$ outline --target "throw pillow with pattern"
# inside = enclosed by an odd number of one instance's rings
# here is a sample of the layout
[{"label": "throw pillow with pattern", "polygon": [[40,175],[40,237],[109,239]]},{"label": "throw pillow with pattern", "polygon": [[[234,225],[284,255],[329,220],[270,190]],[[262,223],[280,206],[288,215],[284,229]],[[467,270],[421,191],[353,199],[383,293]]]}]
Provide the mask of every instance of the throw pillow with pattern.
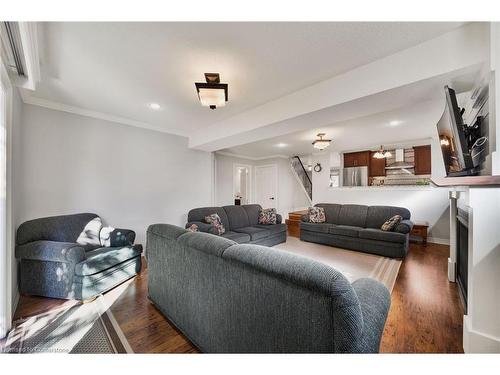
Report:
[{"label": "throw pillow with pattern", "polygon": [[206,223],[211,224],[216,230],[219,235],[221,235],[225,233],[225,229],[219,216],[217,213],[215,213],[205,217],[205,219]]},{"label": "throw pillow with pattern", "polygon": [[402,218],[400,215],[395,215],[389,219],[381,226],[381,230],[386,231],[391,231],[401,222]]},{"label": "throw pillow with pattern", "polygon": [[192,224],[188,229],[189,231],[194,232],[198,232],[199,230],[198,225],[196,224]]},{"label": "throw pillow with pattern", "polygon": [[324,208],[320,207],[309,207],[308,211],[309,213],[309,221],[312,223],[324,223],[326,220]]},{"label": "throw pillow with pattern", "polygon": [[272,225],[277,223],[277,213],[275,208],[270,208],[266,209],[260,209],[259,213],[258,222],[259,224],[268,225]]}]

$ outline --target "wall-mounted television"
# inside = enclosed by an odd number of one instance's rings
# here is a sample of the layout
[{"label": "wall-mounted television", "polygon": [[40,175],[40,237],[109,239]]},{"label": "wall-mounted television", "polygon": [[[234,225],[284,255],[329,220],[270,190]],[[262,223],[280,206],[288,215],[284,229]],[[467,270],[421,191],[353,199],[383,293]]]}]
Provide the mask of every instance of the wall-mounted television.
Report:
[{"label": "wall-mounted television", "polygon": [[[455,91],[447,86],[445,87],[446,106],[442,116],[437,125],[437,129],[438,133],[447,176],[457,176],[474,175],[478,173],[478,163],[474,163],[471,153],[473,147],[477,153],[478,145],[477,129],[480,127],[481,118],[479,116],[473,126],[469,127],[465,124],[462,117],[464,110],[459,107]],[[479,146],[483,146],[486,141],[485,136],[482,142]]]}]

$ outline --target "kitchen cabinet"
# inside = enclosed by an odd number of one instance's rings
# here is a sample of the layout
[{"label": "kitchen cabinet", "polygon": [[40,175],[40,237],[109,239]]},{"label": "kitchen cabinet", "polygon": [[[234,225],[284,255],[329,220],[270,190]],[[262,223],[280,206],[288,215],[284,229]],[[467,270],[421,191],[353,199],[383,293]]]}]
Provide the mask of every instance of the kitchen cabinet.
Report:
[{"label": "kitchen cabinet", "polygon": [[365,166],[369,166],[370,151],[362,151],[362,152],[344,153],[344,168],[353,167]]},{"label": "kitchen cabinet", "polygon": [[414,152],[414,171],[415,175],[427,175],[431,174],[431,145],[426,145],[422,146],[413,146]]},{"label": "kitchen cabinet", "polygon": [[370,152],[369,163],[369,177],[387,176],[386,175],[386,158],[378,159],[373,157],[373,156],[376,152]]}]

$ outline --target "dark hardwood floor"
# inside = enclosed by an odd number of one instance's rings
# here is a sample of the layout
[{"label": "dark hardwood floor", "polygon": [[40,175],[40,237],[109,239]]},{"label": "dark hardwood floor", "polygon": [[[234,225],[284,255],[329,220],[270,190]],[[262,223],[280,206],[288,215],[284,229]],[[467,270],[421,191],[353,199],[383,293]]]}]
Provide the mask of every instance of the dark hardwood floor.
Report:
[{"label": "dark hardwood floor", "polygon": [[[449,251],[448,246],[430,244],[426,247],[412,243],[409,254],[402,265],[392,295],[392,303],[382,340],[380,351],[384,353],[462,353],[462,326],[463,312],[456,284],[447,282],[447,260]],[[179,331],[168,322],[150,302],[147,297],[147,267],[132,281],[128,287],[112,305],[111,310],[134,351],[138,353],[194,353],[199,352]],[[15,314],[15,319],[24,318],[74,303],[75,302],[37,297],[22,296]]]}]

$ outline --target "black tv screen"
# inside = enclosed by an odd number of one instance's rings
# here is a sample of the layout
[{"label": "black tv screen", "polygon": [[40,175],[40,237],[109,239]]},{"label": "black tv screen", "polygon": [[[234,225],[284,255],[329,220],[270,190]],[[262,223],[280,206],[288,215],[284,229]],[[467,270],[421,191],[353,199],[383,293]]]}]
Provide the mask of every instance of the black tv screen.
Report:
[{"label": "black tv screen", "polygon": [[461,111],[457,102],[455,91],[447,86],[445,86],[446,106],[442,116],[437,125],[437,128],[447,176],[457,176],[473,174],[474,167],[471,158],[464,127]]}]

